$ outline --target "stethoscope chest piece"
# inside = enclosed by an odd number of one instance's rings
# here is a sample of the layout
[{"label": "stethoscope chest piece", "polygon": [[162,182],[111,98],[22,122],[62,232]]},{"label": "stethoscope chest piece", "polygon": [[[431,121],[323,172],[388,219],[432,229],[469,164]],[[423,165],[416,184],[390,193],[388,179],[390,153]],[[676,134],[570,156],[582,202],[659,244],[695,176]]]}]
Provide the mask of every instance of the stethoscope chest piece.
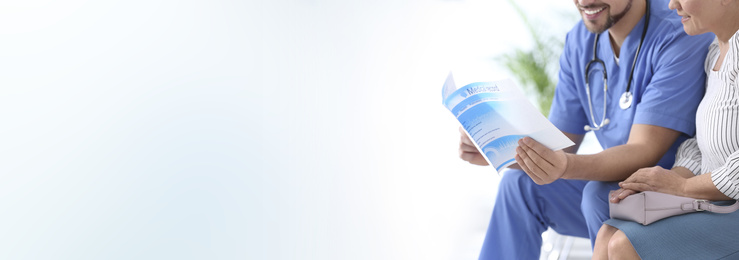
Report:
[{"label": "stethoscope chest piece", "polygon": [[621,97],[619,101],[619,105],[622,110],[626,110],[627,109],[632,105],[633,99],[631,92],[624,92]]}]

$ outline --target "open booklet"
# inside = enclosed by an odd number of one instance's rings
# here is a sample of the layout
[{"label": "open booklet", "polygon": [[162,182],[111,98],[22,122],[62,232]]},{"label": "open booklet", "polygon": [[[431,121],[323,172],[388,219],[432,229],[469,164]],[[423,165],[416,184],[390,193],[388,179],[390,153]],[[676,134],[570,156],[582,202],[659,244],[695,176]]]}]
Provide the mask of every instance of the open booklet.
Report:
[{"label": "open booklet", "polygon": [[457,89],[451,71],[443,87],[443,103],[459,121],[470,138],[487,161],[499,172],[503,168],[516,162],[514,158],[519,139],[528,136],[541,143],[552,150],[559,150],[575,144],[541,114],[528,100],[520,89],[509,79],[491,82],[478,82],[469,84]]}]

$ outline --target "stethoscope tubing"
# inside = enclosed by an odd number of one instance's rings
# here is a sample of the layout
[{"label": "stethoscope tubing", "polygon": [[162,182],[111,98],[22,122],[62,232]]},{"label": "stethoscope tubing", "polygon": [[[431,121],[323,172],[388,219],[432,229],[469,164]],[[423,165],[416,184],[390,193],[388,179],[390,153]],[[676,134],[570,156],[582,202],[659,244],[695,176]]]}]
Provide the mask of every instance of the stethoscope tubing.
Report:
[{"label": "stethoscope tubing", "polygon": [[[584,127],[586,131],[594,130],[599,130],[610,122],[606,116],[607,108],[607,99],[608,83],[607,72],[605,64],[597,55],[598,43],[600,34],[596,34],[594,40],[593,55],[593,59],[586,64],[584,78],[585,76],[586,93],[588,100],[588,104],[590,115],[592,122],[595,126],[589,124]],[[589,84],[589,77],[590,67],[595,63],[600,63],[603,68],[604,93],[603,98],[603,116],[600,123],[596,123],[594,112],[592,105],[592,101]],[[630,93],[631,84],[632,82],[636,64],[644,40],[648,29],[650,18],[650,7],[649,0],[646,0],[646,8],[645,21],[642,34],[635,55],[631,68],[626,90],[622,95],[623,95],[622,99],[626,98],[626,102],[630,102],[620,108],[624,109],[624,110],[630,107],[632,101]]]}]

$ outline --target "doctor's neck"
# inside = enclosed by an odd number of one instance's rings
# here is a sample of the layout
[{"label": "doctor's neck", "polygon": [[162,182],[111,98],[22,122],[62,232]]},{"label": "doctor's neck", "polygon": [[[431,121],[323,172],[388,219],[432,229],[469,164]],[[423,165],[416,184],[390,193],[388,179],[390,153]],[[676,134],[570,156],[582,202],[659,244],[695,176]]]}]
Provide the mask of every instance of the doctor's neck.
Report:
[{"label": "doctor's neck", "polygon": [[631,1],[631,7],[623,17],[614,24],[608,30],[614,54],[618,57],[620,52],[620,49],[625,39],[629,34],[635,27],[646,13],[646,0],[628,0]]}]

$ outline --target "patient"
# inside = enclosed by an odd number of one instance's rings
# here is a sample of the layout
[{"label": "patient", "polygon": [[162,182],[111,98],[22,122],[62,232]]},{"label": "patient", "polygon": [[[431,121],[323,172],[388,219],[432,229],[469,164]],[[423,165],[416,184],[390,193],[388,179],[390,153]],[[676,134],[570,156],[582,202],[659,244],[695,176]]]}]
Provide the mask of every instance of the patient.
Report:
[{"label": "patient", "polygon": [[[739,200],[739,86],[737,79],[739,72],[739,0],[671,0],[668,7],[676,11],[682,18],[683,27],[687,34],[694,35],[711,32],[716,35],[705,62],[707,76],[706,93],[698,109],[696,118],[697,132],[695,137],[684,142],[679,148],[674,166],[671,170],[656,167],[640,169],[619,185],[622,188],[613,193],[610,201],[615,203],[632,194],[643,191],[654,191],[692,198],[712,200]],[[633,222],[614,219],[606,221],[598,233],[594,248],[593,259],[691,259],[739,258],[739,247],[736,240],[739,235],[739,210],[729,214],[703,213],[674,216],[646,226]]]}]

